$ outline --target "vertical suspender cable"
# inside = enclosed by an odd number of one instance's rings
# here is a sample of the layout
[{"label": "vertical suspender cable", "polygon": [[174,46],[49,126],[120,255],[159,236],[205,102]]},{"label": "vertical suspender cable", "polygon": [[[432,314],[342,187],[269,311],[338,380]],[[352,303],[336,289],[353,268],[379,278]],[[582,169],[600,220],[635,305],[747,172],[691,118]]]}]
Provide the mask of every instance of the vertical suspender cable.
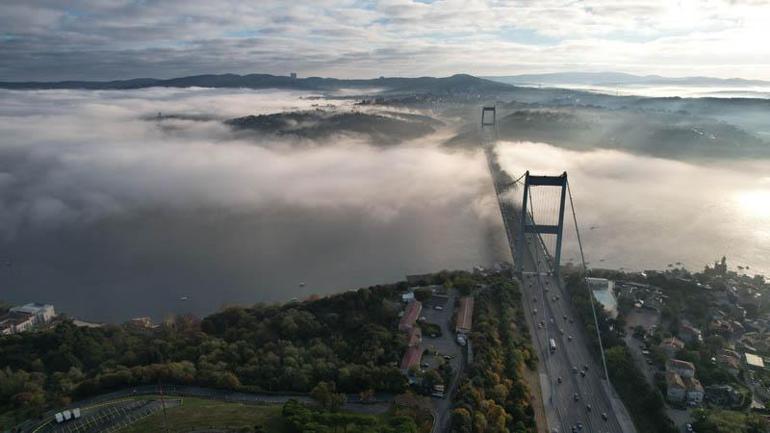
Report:
[{"label": "vertical suspender cable", "polygon": [[567,189],[569,196],[571,209],[573,214],[573,219],[581,257],[582,269],[583,267],[584,280],[590,301],[599,344],[600,351],[605,378],[609,384],[610,381],[605,356],[603,346],[598,320],[595,308],[595,304],[591,290],[587,278],[587,269],[583,249],[576,217],[573,199],[569,185],[567,181]]}]

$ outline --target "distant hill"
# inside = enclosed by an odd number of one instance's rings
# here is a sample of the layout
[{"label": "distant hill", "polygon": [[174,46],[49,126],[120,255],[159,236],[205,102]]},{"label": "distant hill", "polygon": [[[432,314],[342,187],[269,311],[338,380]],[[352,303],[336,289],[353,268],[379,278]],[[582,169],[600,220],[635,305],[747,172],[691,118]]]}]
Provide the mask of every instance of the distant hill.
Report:
[{"label": "distant hill", "polygon": [[20,90],[43,89],[75,89],[112,90],[135,89],[153,87],[177,87],[247,88],[256,89],[274,88],[319,91],[332,91],[340,89],[379,89],[388,93],[424,93],[452,95],[469,94],[496,94],[513,90],[513,86],[464,74],[459,74],[444,78],[428,77],[409,78],[391,77],[383,77],[376,79],[341,79],[316,77],[300,78],[262,74],[239,75],[235,74],[222,74],[218,75],[199,75],[168,79],[141,78],[115,81],[72,81],[50,82],[0,82],[0,88]]},{"label": "distant hill", "polygon": [[570,84],[603,86],[620,85],[667,85],[690,86],[713,86],[728,87],[751,86],[770,86],[770,81],[750,80],[737,78],[725,79],[699,76],[685,77],[667,77],[656,75],[647,75],[643,76],[616,72],[562,72],[558,73],[530,74],[507,76],[499,76],[483,77],[491,80],[513,85],[549,85]]},{"label": "distant hill", "polygon": [[236,130],[248,132],[305,138],[316,140],[326,138],[336,134],[354,134],[368,137],[374,143],[380,145],[393,145],[405,140],[415,139],[434,132],[436,128],[442,126],[442,122],[427,116],[390,111],[368,112],[344,112],[313,110],[247,116],[228,120],[224,122]]}]

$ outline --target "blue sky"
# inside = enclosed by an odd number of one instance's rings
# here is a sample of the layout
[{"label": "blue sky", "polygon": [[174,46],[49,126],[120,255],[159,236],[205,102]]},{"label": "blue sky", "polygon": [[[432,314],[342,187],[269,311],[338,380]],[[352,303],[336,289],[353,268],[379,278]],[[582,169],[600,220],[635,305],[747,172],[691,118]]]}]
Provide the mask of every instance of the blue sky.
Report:
[{"label": "blue sky", "polygon": [[678,0],[656,1],[620,0],[484,0],[385,0],[381,1],[337,0],[296,1],[262,0],[256,2],[192,0],[73,0],[65,3],[51,0],[5,0],[0,7],[0,80],[117,79],[135,77],[166,77],[203,73],[268,73],[354,77],[442,75],[464,72],[483,76],[562,71],[613,71],[674,76],[700,75],[770,79],[770,34],[765,23],[770,22],[770,3],[765,0]]}]

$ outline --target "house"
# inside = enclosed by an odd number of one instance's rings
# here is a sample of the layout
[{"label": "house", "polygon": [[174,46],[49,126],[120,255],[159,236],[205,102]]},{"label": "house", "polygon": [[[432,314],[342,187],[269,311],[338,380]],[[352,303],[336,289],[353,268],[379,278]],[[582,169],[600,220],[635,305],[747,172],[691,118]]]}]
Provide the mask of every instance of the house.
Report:
[{"label": "house", "polygon": [[402,316],[399,323],[399,331],[409,331],[414,325],[420,314],[422,310],[422,305],[419,301],[415,301],[408,303]]},{"label": "house", "polygon": [[692,378],[695,374],[695,368],[693,364],[689,362],[681,360],[675,359],[669,359],[666,364],[666,372],[673,372],[682,377]]},{"label": "house", "polygon": [[702,342],[702,333],[699,329],[687,324],[681,324],[679,331],[679,335],[684,342],[691,343]]},{"label": "house", "polygon": [[659,347],[665,354],[667,358],[671,358],[675,357],[677,353],[685,347],[685,344],[679,339],[675,337],[664,339],[659,346]]},{"label": "house", "polygon": [[709,330],[714,334],[719,334],[725,338],[730,339],[733,335],[735,330],[734,329],[733,323],[727,320],[715,319],[709,323]]},{"label": "house", "polygon": [[408,303],[416,299],[415,298],[414,292],[410,291],[407,292],[402,294],[401,296],[402,300],[404,303]]},{"label": "house", "polygon": [[672,402],[681,402],[685,400],[686,396],[687,389],[682,379],[679,375],[672,371],[668,371],[666,374],[667,394],[667,399]]},{"label": "house", "polygon": [[703,401],[704,395],[704,389],[699,380],[693,377],[682,378],[682,380],[686,388],[686,398],[689,403],[699,404]]},{"label": "house", "polygon": [[456,326],[455,331],[458,333],[466,334],[470,332],[472,328],[472,321],[474,305],[474,298],[470,296],[466,296],[459,299],[459,307],[456,319]]}]

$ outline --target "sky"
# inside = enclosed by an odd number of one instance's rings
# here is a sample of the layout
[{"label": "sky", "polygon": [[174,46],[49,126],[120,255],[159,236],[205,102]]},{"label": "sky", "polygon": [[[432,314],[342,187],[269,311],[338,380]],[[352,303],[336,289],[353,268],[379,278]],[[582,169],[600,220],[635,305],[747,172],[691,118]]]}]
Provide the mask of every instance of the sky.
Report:
[{"label": "sky", "polygon": [[246,1],[174,0],[4,0],[0,5],[0,80],[11,81],[84,79],[103,80],[143,77],[166,78],[204,73],[268,73],[285,75],[295,71],[301,76],[327,76],[343,78],[389,76],[442,76],[460,73],[491,75],[568,71],[614,71],[672,76],[738,77],[770,80],[770,0],[599,0],[591,1],[569,0],[381,0]]}]

